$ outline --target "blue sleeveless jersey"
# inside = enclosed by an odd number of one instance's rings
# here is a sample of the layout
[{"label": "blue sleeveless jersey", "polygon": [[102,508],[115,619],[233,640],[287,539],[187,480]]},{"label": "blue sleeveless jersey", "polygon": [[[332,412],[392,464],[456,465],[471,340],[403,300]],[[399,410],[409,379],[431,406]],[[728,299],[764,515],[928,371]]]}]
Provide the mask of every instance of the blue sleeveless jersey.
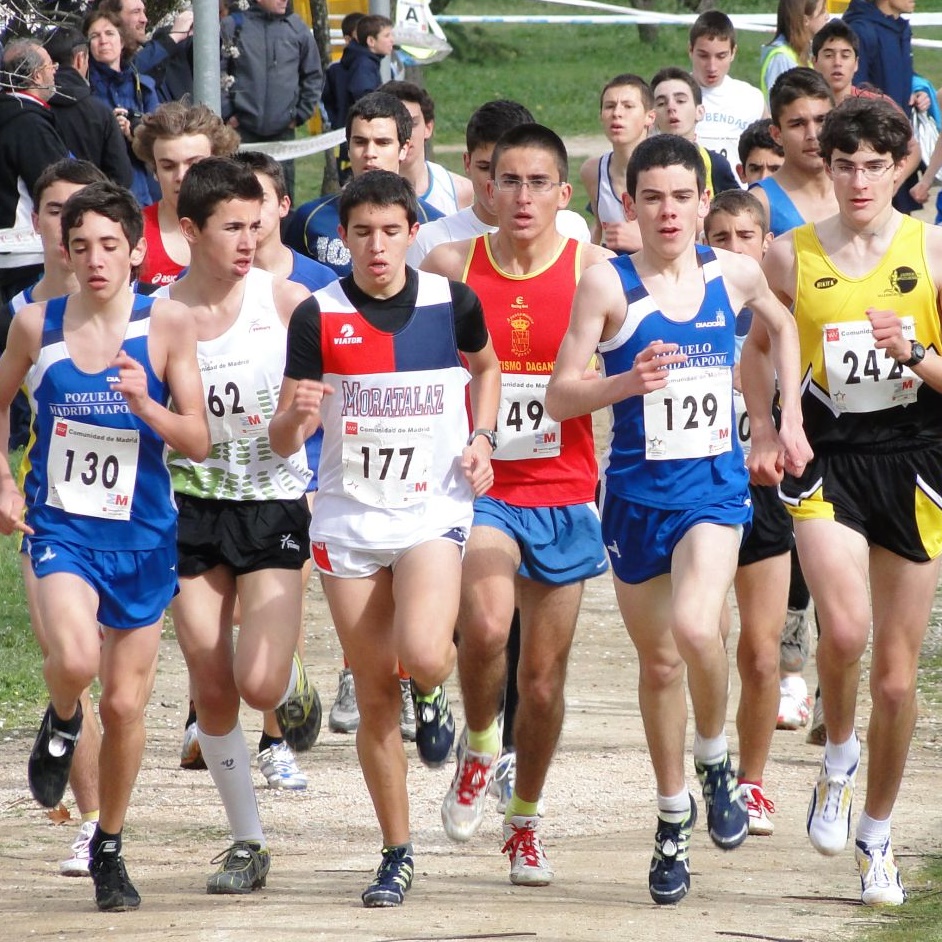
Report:
[{"label": "blue sleeveless jersey", "polygon": [[[146,550],[176,542],[176,510],[164,457],[165,443],[147,424],[131,413],[123,396],[110,388],[117,372],[110,368],[92,375],[78,369],[69,356],[64,337],[63,322],[67,297],[47,301],[40,353],[25,381],[34,418],[30,442],[23,460],[25,465],[24,490],[28,509],[26,519],[40,538],[81,544],[94,550]],[[156,377],[147,352],[152,298],[136,296],[122,348],[146,370],[149,396],[165,406],[170,395],[166,384]],[[73,487],[79,496],[62,498],[50,497],[50,478],[57,475],[64,489]]]},{"label": "blue sleeveless jersey", "polygon": [[804,219],[789,196],[773,177],[768,177],[751,185],[749,189],[761,188],[765,192],[769,206],[769,228],[773,235],[777,237],[805,223]]},{"label": "blue sleeveless jersey", "polygon": [[[612,405],[613,421],[606,470],[606,488],[626,500],[661,509],[684,509],[722,502],[747,493],[748,477],[737,436],[728,432],[736,427],[732,407],[720,423],[729,437],[721,442],[725,449],[709,457],[651,460],[648,455],[645,426],[645,396],[631,396]],[[598,345],[606,376],[631,371],[636,355],[655,340],[677,343],[688,358],[682,367],[702,367],[729,373],[721,381],[732,389],[732,370],[735,358],[735,316],[726,291],[718,262],[711,248],[697,244],[696,249],[706,291],[698,313],[683,323],[669,319],[659,310],[641,282],[629,255],[610,260],[621,280],[628,304],[626,318],[615,337]],[[678,410],[677,422],[705,422],[705,413],[701,403],[685,411]]]}]

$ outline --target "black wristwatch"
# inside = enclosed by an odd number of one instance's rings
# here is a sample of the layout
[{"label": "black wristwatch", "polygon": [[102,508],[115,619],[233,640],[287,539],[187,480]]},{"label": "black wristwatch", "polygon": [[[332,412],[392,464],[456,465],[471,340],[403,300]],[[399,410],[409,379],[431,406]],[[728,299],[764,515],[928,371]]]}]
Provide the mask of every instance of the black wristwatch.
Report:
[{"label": "black wristwatch", "polygon": [[473,441],[479,436],[485,437],[494,452],[497,448],[497,438],[496,433],[492,430],[484,428],[476,428],[470,434],[467,441],[467,446],[472,445]]},{"label": "black wristwatch", "polygon": [[916,366],[924,360],[926,353],[925,347],[917,341],[911,341],[911,351],[909,359],[900,362],[902,366],[911,368]]}]

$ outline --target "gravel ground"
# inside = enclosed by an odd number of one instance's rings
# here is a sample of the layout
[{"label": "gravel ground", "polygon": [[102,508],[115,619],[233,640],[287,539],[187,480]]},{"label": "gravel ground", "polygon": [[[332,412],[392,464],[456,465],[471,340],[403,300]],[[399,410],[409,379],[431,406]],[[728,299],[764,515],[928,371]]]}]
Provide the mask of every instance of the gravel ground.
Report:
[{"label": "gravel ground", "polygon": [[[711,845],[701,818],[692,845],[693,890],[678,907],[653,906],[645,885],[654,827],[654,790],[636,700],[637,663],[617,613],[609,576],[602,576],[587,589],[570,669],[564,736],[546,788],[545,840],[558,877],[548,889],[512,888],[500,849],[500,818],[491,812],[470,845],[452,845],[442,831],[438,810],[452,771],[424,769],[408,745],[417,875],[405,906],[397,910],[366,911],[358,898],[376,864],[380,839],[358,768],[352,737],[327,733],[301,761],[311,780],[306,793],[270,791],[256,774],[257,796],[274,858],[267,888],[246,898],[210,897],[203,892],[210,859],[228,844],[224,817],[207,772],[183,772],[176,767],[187,696],[184,663],[172,636],[163,645],[156,687],[148,712],[149,743],[126,829],[125,860],[145,902],[137,913],[103,915],[95,911],[89,880],[60,878],[56,866],[74,836],[75,821],[55,827],[28,797],[24,769],[33,731],[11,732],[0,745],[0,795],[6,874],[0,905],[4,939],[99,939],[107,935],[149,942],[180,940],[304,939],[387,940],[521,939],[576,940],[690,938],[756,939],[780,942],[852,938],[860,926],[882,917],[860,906],[852,853],[828,859],[814,853],[804,833],[804,813],[821,754],[798,732],[777,732],[766,777],[767,792],[776,804],[774,837],[749,839],[738,851],[723,854]],[[936,807],[940,766],[939,705],[927,695],[895,821],[895,843],[905,874],[923,854],[940,847],[939,815],[925,815],[924,807]],[[306,660],[328,707],[342,656],[319,590],[310,590]],[[242,719],[250,743],[257,741],[259,716],[245,711]],[[939,645],[938,620],[929,643]],[[739,690],[734,678],[731,717]],[[691,763],[688,781],[697,789]]]}]

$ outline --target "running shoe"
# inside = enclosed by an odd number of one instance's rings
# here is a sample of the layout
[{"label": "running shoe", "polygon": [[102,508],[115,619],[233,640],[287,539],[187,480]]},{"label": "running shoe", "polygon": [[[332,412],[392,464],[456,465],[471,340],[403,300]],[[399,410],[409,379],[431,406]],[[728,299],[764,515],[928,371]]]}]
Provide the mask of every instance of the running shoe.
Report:
[{"label": "running shoe", "polygon": [[827,733],[819,689],[815,695],[811,719],[811,724],[806,738],[806,742],[813,745],[824,746],[827,740]]},{"label": "running shoe", "polygon": [[488,790],[491,795],[497,798],[496,811],[503,816],[512,797],[515,783],[516,769],[516,752],[512,749],[503,753],[498,760],[495,769],[494,774],[489,783]]},{"label": "running shoe", "polygon": [[336,697],[329,713],[328,725],[331,732],[340,733],[351,733],[357,730],[360,720],[353,675],[349,668],[344,668],[340,672]]},{"label": "running shoe", "polygon": [[322,709],[318,692],[310,680],[299,655],[295,653],[294,660],[297,670],[297,679],[295,689],[287,700],[275,709],[275,714],[284,739],[295,752],[302,752],[309,750],[316,742],[320,732],[322,716]]},{"label": "running shoe", "polygon": [[89,872],[94,883],[96,904],[99,910],[105,912],[121,912],[138,909],[142,900],[130,880],[122,856],[116,853],[100,853],[90,861]]},{"label": "running shoe", "polygon": [[485,801],[498,764],[499,756],[480,753],[470,750],[467,746],[467,729],[460,738],[460,746],[456,750],[456,769],[449,789],[442,803],[441,814],[445,833],[454,841],[465,842],[471,839],[483,820]]},{"label": "running shoe", "polygon": [[205,770],[207,767],[202,755],[198,737],[197,724],[195,721],[188,724],[185,728],[181,751],[180,768],[188,770]]},{"label": "running shoe", "polygon": [[307,788],[308,782],[307,776],[299,768],[294,753],[286,741],[272,745],[259,753],[257,757],[258,766],[262,774],[266,779],[269,787],[274,788],[292,790],[303,790]]},{"label": "running shoe", "polygon": [[789,678],[789,685],[783,683],[780,690],[780,703],[776,726],[777,730],[796,730],[807,725],[810,713],[806,686],[804,695],[800,694],[800,689],[796,690],[797,684],[793,685],[791,681],[801,678]]},{"label": "running shoe", "polygon": [[828,771],[826,759],[822,761],[821,770],[809,806],[807,822],[807,831],[812,844],[822,855],[833,856],[843,851],[849,838],[850,822],[858,763],[846,774],[833,774]]},{"label": "running shoe", "polygon": [[758,784],[746,782],[740,782],[748,814],[748,831],[750,835],[763,836],[771,836],[774,830],[774,825],[769,816],[775,812],[774,803],[765,797],[762,787]]},{"label": "running shoe", "polygon": [[444,686],[440,685],[427,694],[418,693],[414,681],[410,683],[415,704],[416,722],[416,744],[420,759],[429,768],[439,768],[447,762],[455,739],[455,725]]},{"label": "running shoe", "polygon": [[76,711],[71,720],[63,721],[56,715],[50,702],[46,710],[28,761],[28,780],[31,793],[39,804],[47,808],[56,808],[63,797],[68,781],[75,748],[80,734],[82,721],[82,708],[80,703],[76,703]]},{"label": "running shoe", "polygon": [[706,808],[708,832],[714,843],[723,850],[735,849],[744,841],[748,833],[748,814],[739,783],[732,770],[728,753],[721,762],[710,764],[694,763],[701,786]]},{"label": "running shoe", "polygon": [[806,610],[788,609],[780,641],[780,670],[785,673],[799,673],[803,668],[810,652],[810,629],[808,624]]},{"label": "running shoe", "polygon": [[413,743],[416,739],[416,725],[415,706],[412,697],[410,680],[406,678],[400,678],[401,705],[399,726],[402,739]]},{"label": "running shoe", "polygon": [[265,886],[270,866],[270,853],[257,842],[237,841],[210,861],[219,864],[218,870],[207,878],[207,893],[240,895],[249,893]]},{"label": "running shoe", "polygon": [[383,847],[382,852],[382,860],[372,881],[361,896],[364,906],[371,908],[397,906],[403,904],[405,893],[411,888],[414,872],[414,863],[412,855],[412,843],[394,848]]},{"label": "running shoe", "polygon": [[67,876],[74,876],[83,877],[89,875],[90,855],[90,843],[96,829],[97,821],[87,821],[82,824],[76,837],[71,847],[71,856],[59,863],[60,874]]},{"label": "running shoe", "polygon": [[862,889],[861,898],[864,904],[870,906],[899,906],[905,901],[906,895],[892,849],[890,838],[881,846],[868,846],[859,841],[855,841],[855,857],[860,876]]},{"label": "running shoe", "polygon": [[661,905],[677,903],[686,896],[690,888],[689,843],[693,828],[697,820],[697,808],[694,798],[690,794],[690,812],[682,822],[666,822],[659,815],[655,837],[655,847],[650,866],[649,879],[649,891],[654,902]]},{"label": "running shoe", "polygon": [[514,885],[527,886],[545,886],[551,883],[554,873],[548,861],[543,844],[537,832],[540,821],[539,816],[514,816],[504,823],[503,829],[505,842],[502,848],[502,853],[508,853],[510,857],[510,880]]}]

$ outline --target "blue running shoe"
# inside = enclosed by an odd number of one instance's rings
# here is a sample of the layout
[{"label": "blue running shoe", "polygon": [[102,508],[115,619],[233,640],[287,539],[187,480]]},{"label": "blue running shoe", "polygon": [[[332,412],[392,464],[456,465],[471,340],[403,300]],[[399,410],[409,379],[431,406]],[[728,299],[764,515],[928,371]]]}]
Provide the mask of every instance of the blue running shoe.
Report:
[{"label": "blue running shoe", "polygon": [[721,762],[710,764],[694,763],[699,778],[706,807],[708,831],[713,842],[722,850],[730,850],[739,846],[745,839],[748,833],[748,812],[741,788],[731,766],[728,753]]},{"label": "blue running shoe", "polygon": [[411,886],[414,872],[414,864],[412,854],[412,843],[392,848],[384,847],[382,851],[382,861],[373,880],[362,894],[363,905],[370,908],[398,906],[402,904],[406,893]]},{"label": "blue running shoe", "polygon": [[427,694],[419,693],[413,680],[411,689],[415,704],[416,734],[415,741],[420,758],[425,765],[431,768],[439,768],[447,762],[455,740],[455,725],[446,693],[443,684]]},{"label": "blue running shoe", "polygon": [[649,891],[654,902],[661,905],[677,903],[685,897],[690,887],[690,875],[688,855],[691,834],[697,819],[697,808],[694,798],[690,794],[690,812],[683,821],[675,823],[664,821],[659,815],[655,841],[655,848],[650,867],[649,878]]}]

